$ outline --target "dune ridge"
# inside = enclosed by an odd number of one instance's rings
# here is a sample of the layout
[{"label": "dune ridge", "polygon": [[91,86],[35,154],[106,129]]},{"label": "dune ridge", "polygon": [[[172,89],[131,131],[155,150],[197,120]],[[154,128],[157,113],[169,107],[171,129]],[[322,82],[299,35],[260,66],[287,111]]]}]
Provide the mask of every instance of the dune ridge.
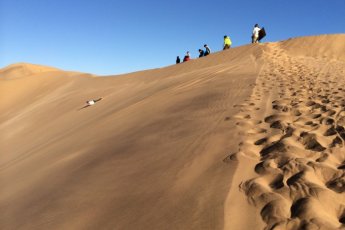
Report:
[{"label": "dune ridge", "polygon": [[[248,45],[213,54],[203,58],[168,67],[115,76],[97,77],[93,75],[28,64],[16,64],[0,70],[0,95],[3,101],[0,105],[0,213],[0,229],[245,229],[343,229],[345,225],[344,175],[345,153],[345,34],[296,38],[274,43]],[[85,107],[86,100],[104,98],[93,106]]]},{"label": "dune ridge", "polygon": [[8,66],[0,70],[1,77],[6,79],[7,78],[15,79],[15,78],[28,76],[32,75],[36,73],[44,73],[52,71],[58,71],[59,69],[51,67],[26,63],[17,63]]}]

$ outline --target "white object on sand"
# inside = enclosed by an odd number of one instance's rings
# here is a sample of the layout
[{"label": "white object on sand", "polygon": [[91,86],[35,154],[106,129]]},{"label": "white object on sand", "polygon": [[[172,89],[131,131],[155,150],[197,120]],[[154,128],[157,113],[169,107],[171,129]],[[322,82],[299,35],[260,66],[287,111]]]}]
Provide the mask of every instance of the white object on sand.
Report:
[{"label": "white object on sand", "polygon": [[87,101],[87,104],[90,105],[90,106],[95,104],[95,101],[94,100],[91,100]]}]

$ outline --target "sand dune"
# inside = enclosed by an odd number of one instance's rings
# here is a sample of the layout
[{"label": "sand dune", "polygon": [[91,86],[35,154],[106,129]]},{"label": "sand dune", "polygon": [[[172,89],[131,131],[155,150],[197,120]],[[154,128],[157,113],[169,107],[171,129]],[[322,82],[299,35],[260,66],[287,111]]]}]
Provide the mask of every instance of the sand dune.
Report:
[{"label": "sand dune", "polygon": [[[101,77],[29,64],[15,64],[0,70],[0,91],[2,102],[0,106],[0,183],[0,229],[272,229],[345,229],[345,77],[345,35],[324,35],[291,39],[276,43],[249,45],[213,54],[204,58],[173,66],[116,76]],[[94,105],[86,107],[86,100],[103,98]]]},{"label": "sand dune", "polygon": [[59,71],[58,69],[51,67],[44,66],[31,64],[25,63],[16,63],[18,64],[13,64],[6,67],[0,70],[1,76],[2,79],[6,79],[8,78],[12,79],[17,78],[21,78],[32,75],[38,73],[45,73],[55,71]]},{"label": "sand dune", "polygon": [[[248,164],[255,173],[249,172],[247,176],[241,175],[239,179],[241,191],[246,194],[248,202],[257,208],[257,213],[265,223],[265,229],[339,229],[344,228],[345,205],[344,188],[345,177],[343,166],[345,158],[345,150],[344,146],[345,134],[343,123],[345,113],[345,88],[344,35],[302,38],[266,45],[264,54],[265,64],[257,79],[255,87],[251,96],[245,103],[241,112],[237,115],[239,129],[243,132],[243,139],[238,156],[241,160],[240,164]],[[261,132],[245,132],[249,129],[261,130]],[[245,227],[245,223],[240,222],[239,229],[241,224]]]}]

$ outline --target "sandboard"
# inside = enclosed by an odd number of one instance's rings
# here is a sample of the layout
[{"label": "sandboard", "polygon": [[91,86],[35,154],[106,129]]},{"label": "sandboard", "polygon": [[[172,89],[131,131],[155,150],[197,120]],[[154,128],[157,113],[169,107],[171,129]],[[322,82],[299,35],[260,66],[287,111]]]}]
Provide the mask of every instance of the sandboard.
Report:
[{"label": "sandboard", "polygon": [[259,34],[258,40],[260,41],[261,40],[266,36],[266,33],[264,27],[260,29]]},{"label": "sandboard", "polygon": [[100,98],[86,101],[86,105],[78,109],[79,110],[86,108],[93,105],[97,102],[105,98],[102,97]]}]

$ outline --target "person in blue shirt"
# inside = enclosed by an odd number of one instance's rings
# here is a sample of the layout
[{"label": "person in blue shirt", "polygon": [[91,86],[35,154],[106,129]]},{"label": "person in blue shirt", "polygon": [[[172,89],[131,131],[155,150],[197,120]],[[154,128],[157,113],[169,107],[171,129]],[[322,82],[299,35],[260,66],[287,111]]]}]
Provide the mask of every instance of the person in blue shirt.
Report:
[{"label": "person in blue shirt", "polygon": [[205,44],[204,47],[206,50],[204,52],[204,56],[206,56],[210,54],[211,52],[211,51],[207,44]]}]

